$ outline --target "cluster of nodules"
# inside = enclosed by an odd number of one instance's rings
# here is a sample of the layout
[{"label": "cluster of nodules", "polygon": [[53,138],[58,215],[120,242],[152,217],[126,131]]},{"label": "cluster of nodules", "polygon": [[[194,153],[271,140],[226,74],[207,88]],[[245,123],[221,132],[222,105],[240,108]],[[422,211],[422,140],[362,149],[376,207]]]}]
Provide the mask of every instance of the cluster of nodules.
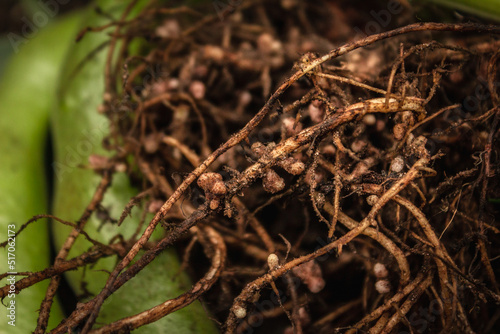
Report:
[{"label": "cluster of nodules", "polygon": [[[224,182],[221,174],[213,172],[208,172],[201,175],[198,179],[197,185],[204,190],[206,199],[209,203],[210,209],[214,210],[219,207],[222,199],[227,192],[227,188]],[[272,168],[268,168],[264,173],[262,180],[263,189],[267,192],[274,194],[284,189],[285,185],[285,180],[275,171]],[[288,157],[277,162],[276,164],[290,174],[295,175],[299,175],[303,173],[305,169],[305,164],[294,157]],[[269,152],[277,146],[273,143],[266,146],[259,142],[255,142],[250,149],[259,157],[269,157]]]},{"label": "cluster of nodules", "polygon": [[383,294],[389,293],[391,289],[391,285],[388,279],[389,272],[388,271],[385,265],[381,263],[376,263],[373,268],[373,272],[377,280],[375,284],[375,289],[376,289],[378,293]]},{"label": "cluster of nodules", "polygon": [[[283,190],[285,186],[285,182],[283,178],[278,175],[271,167],[265,173],[262,179],[262,184],[265,191],[273,194]],[[305,169],[305,164],[297,159],[293,157],[288,157],[280,161],[276,164],[290,174],[295,175],[299,175],[303,173]],[[252,152],[257,156],[265,159],[269,159],[270,152],[276,147],[276,143],[271,143],[267,145],[267,146],[260,142],[255,142],[251,147]]]},{"label": "cluster of nodules", "polygon": [[219,173],[209,172],[201,175],[198,179],[197,184],[204,190],[207,201],[209,201],[209,206],[213,211],[219,207],[221,199],[227,193],[227,189],[222,177]]}]

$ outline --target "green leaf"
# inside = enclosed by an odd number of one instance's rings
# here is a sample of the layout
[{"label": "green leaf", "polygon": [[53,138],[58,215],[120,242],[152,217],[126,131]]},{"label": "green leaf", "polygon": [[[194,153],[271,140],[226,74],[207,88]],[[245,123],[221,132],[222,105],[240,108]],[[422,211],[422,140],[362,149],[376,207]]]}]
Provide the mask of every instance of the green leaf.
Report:
[{"label": "green leaf", "polygon": [[[75,14],[49,25],[26,43],[10,61],[0,83],[0,123],[2,162],[0,166],[0,241],[7,240],[7,224],[14,224],[17,232],[23,223],[35,215],[48,212],[48,191],[45,178],[44,161],[44,152],[47,135],[49,114],[55,101],[55,91],[60,65],[74,37],[79,19]],[[50,249],[48,225],[47,221],[41,220],[29,226],[15,239],[15,268],[7,268],[8,248],[0,249],[0,272],[12,271],[21,272],[42,270],[50,265]],[[8,324],[7,319],[6,308],[2,305],[0,332],[28,334],[35,329],[40,305],[45,295],[48,281],[44,281],[21,291],[18,295],[9,296],[4,300],[5,304],[15,299],[15,327]],[[49,326],[56,324],[64,317],[57,299],[53,304]],[[2,285],[7,284],[6,279],[2,279]]]}]

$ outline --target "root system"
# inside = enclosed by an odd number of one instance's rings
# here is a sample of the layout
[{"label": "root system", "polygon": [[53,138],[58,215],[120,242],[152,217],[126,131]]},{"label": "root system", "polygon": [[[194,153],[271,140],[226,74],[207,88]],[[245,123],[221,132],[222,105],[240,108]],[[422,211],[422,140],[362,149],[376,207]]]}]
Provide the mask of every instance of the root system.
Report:
[{"label": "root system", "polygon": [[[208,17],[195,9],[150,7],[134,20],[111,22],[117,28],[110,38],[110,55],[106,70],[106,91],[100,111],[111,120],[110,133],[103,144],[116,155],[93,167],[103,180],[72,236],[93,239],[79,227],[95,211],[116,171],[125,171],[142,192],[131,200],[118,222],[125,224],[131,209],[155,213],[153,220],[144,222],[144,230],[132,239],[105,245],[96,243],[92,250],[73,259],[57,261],[43,272],[29,273],[15,285],[20,289],[108,256],[120,257],[101,294],[79,305],[53,333],[62,333],[78,325],[83,327],[82,333],[106,333],[128,331],[154,321],[200,298],[225,333],[393,333],[397,331],[435,333],[492,333],[499,330],[498,244],[499,162],[498,140],[500,111],[498,90],[499,26],[470,23],[412,23],[412,15],[398,17],[401,28],[367,36],[356,35],[349,25],[363,17],[348,18],[351,9],[330,1],[246,1],[237,5],[230,2]],[[198,281],[184,294],[144,312],[95,329],[94,323],[104,300],[173,244],[178,248],[184,267]],[[165,230],[161,241],[149,240],[154,230]],[[132,54],[130,45],[140,39],[140,52]],[[81,35],[99,33],[99,27],[91,27]],[[39,326],[43,326],[47,313],[41,312]],[[56,292],[48,289],[47,300]]]}]

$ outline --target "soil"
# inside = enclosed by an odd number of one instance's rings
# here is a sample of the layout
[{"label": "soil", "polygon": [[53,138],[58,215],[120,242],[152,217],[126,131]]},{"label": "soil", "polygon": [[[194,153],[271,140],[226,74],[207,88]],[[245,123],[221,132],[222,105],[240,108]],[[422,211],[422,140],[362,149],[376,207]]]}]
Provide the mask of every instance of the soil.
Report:
[{"label": "soil", "polygon": [[[110,76],[101,110],[114,124],[104,145],[117,155],[104,164],[95,156],[93,168],[104,177],[112,171],[125,168],[134,182],[148,193],[135,201],[152,212],[160,212],[150,224],[166,230],[165,238],[151,249],[158,251],[172,244],[177,245],[186,269],[203,292],[200,298],[224,332],[234,333],[474,333],[500,332],[499,316],[498,257],[500,253],[498,216],[500,199],[499,174],[499,28],[451,14],[446,18],[455,24],[422,24],[420,20],[433,16],[424,10],[418,14],[406,2],[338,1],[281,1],[216,1],[206,8],[151,9],[122,28],[127,43],[135,37],[146,41],[141,54],[129,54],[127,48],[121,48],[117,64],[108,64]],[[142,269],[152,259],[144,256],[137,262]]]}]

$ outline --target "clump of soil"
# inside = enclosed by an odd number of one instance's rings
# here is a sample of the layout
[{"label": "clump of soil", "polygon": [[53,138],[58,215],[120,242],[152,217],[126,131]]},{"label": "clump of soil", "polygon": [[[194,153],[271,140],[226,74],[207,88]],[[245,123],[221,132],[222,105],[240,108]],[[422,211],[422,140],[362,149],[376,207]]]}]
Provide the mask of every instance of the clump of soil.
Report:
[{"label": "clump of soil", "polygon": [[[108,64],[110,74],[102,111],[112,120],[112,131],[105,145],[118,153],[114,161],[125,165],[132,179],[148,193],[139,200],[157,215],[150,224],[166,230],[166,238],[152,247],[158,251],[172,244],[178,246],[186,269],[198,280],[202,298],[223,331],[241,333],[313,333],[470,332],[485,333],[498,331],[498,267],[494,264],[499,254],[497,221],[499,192],[497,175],[499,171],[498,124],[500,115],[498,91],[498,62],[499,54],[498,27],[475,24],[417,24],[364,38],[365,29],[374,17],[360,15],[354,5],[329,1],[310,2],[292,1],[247,2],[217,6],[218,13],[207,17],[194,9],[149,9],[122,29],[125,44],[138,38],[143,41],[142,54],[129,54],[126,47],[118,49],[118,64]],[[390,23],[400,26],[413,23],[410,7]],[[137,262],[144,268],[152,259],[144,256]],[[204,253],[199,244],[209,245],[213,251]]]}]

